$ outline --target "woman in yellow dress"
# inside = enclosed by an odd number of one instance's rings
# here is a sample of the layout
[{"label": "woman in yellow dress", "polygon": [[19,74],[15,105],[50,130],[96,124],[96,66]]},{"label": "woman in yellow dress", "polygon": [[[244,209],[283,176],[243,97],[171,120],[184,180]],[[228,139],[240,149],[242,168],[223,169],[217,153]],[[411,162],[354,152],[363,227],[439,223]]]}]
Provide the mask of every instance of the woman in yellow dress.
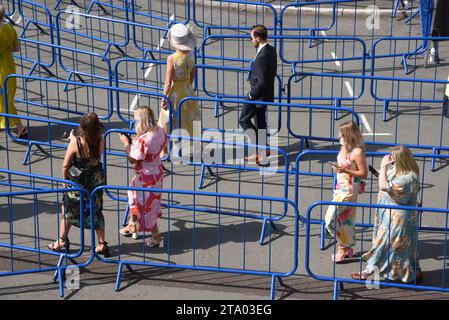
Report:
[{"label": "woman in yellow dress", "polygon": [[[195,38],[190,28],[182,24],[176,24],[169,29],[168,38],[172,46],[176,48],[176,52],[167,57],[167,67],[165,80],[163,94],[168,97],[172,106],[173,118],[172,131],[179,128],[188,131],[182,135],[188,134],[193,137],[193,131],[194,121],[200,121],[200,115],[198,106],[196,101],[192,100],[187,101],[181,105],[181,120],[178,119],[178,102],[186,97],[195,95],[192,85],[196,71],[193,52],[195,45]],[[162,98],[161,107],[162,108],[159,119],[163,118],[162,112],[167,109],[168,105],[166,100]],[[161,158],[167,157],[167,145],[161,153]],[[159,123],[168,134],[168,126],[163,124],[160,119]]]},{"label": "woman in yellow dress", "polygon": [[[3,6],[0,6],[0,90],[0,113],[6,113],[4,102],[3,91],[3,81],[8,75],[16,73],[16,70],[12,52],[18,52],[20,48],[17,34],[14,28],[10,24],[3,22],[5,18],[5,10]],[[8,114],[18,114],[14,105],[14,98],[16,90],[16,78],[8,79],[7,85],[8,101]],[[9,128],[16,126],[19,138],[26,138],[27,132],[26,127],[22,125],[20,119],[14,118],[9,118]],[[0,117],[0,129],[6,129],[6,117]]]}]

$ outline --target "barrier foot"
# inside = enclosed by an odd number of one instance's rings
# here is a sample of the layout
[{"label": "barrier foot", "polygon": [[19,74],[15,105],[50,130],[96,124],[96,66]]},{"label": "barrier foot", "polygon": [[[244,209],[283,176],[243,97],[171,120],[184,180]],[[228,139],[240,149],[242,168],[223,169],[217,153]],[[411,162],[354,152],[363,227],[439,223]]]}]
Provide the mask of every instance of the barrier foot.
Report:
[{"label": "barrier foot", "polygon": [[127,56],[125,52],[120,47],[116,45],[113,46],[124,56]]},{"label": "barrier foot", "polygon": [[402,63],[404,67],[404,70],[405,74],[409,74],[409,70],[407,62],[407,55],[404,55],[402,58]]},{"label": "barrier foot", "polygon": [[[32,68],[31,67],[29,74],[28,72],[28,76],[31,76],[32,74],[35,70],[38,65],[38,64],[39,63],[35,62]],[[28,82],[32,79],[27,79],[24,81]]]},{"label": "barrier foot", "polygon": [[338,300],[338,298],[340,286],[341,283],[338,281],[334,281],[333,299],[334,300]]},{"label": "barrier foot", "polygon": [[132,273],[136,273],[132,268],[130,265],[126,264],[125,265],[129,272],[130,271]]},{"label": "barrier foot", "polygon": [[31,148],[33,144],[31,142],[28,146],[27,150],[25,154],[24,158],[22,162],[23,165],[26,165],[27,164],[30,157],[30,154]]},{"label": "barrier foot", "polygon": [[129,204],[127,204],[124,217],[123,219],[122,226],[125,226],[123,227],[127,226],[128,222],[129,212]]},{"label": "barrier foot", "polygon": [[382,118],[384,122],[387,120],[387,113],[389,105],[389,101],[385,100],[383,101],[382,112]]},{"label": "barrier foot", "polygon": [[57,266],[58,270],[56,270],[53,276],[53,283],[56,283],[58,278],[58,272],[64,258],[64,255],[61,255],[58,261],[58,262]]},{"label": "barrier foot", "polygon": [[[260,237],[260,242],[259,240],[260,245],[264,245],[264,244],[263,240],[264,242],[265,233],[267,222],[268,221],[270,221],[266,218],[264,218],[263,223],[263,224]],[[269,222],[272,224],[272,221]]]},{"label": "barrier foot", "polygon": [[116,282],[115,287],[115,291],[119,291],[120,287],[121,276],[123,265],[122,263],[119,263],[119,265],[118,269]]},{"label": "barrier foot", "polygon": [[271,283],[270,296],[270,300],[274,300],[275,296],[276,281],[274,280],[276,280],[276,276],[273,275],[271,279]]},{"label": "barrier foot", "polygon": [[[432,158],[431,163],[431,171],[434,172],[435,170],[435,166],[436,158]],[[433,154],[441,154],[441,150],[436,148],[433,148],[432,150]],[[441,159],[440,160],[441,162]]]},{"label": "barrier foot", "polygon": [[276,278],[281,286],[285,286],[284,281],[283,283],[282,277],[277,276]]},{"label": "barrier foot", "polygon": [[200,178],[198,179],[200,179],[199,182],[199,189],[202,189],[203,188],[204,176],[204,172],[205,166],[203,163],[201,166]]}]

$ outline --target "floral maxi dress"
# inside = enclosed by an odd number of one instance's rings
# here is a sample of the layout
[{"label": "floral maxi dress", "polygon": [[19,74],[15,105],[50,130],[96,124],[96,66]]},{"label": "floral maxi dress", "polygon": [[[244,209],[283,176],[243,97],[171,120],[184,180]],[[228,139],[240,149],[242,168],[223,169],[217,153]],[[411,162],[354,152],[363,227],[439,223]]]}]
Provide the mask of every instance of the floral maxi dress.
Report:
[{"label": "floral maxi dress", "polygon": [[[417,234],[418,212],[409,210],[387,209],[377,209],[375,218],[372,248],[366,255],[369,259],[366,267],[367,271],[379,273],[380,277],[395,281],[410,282],[414,280],[415,274],[415,267],[418,268],[417,251]],[[386,205],[416,206],[417,202],[417,195],[419,191],[419,179],[415,172],[410,172],[396,177],[394,165],[387,170],[387,186],[385,191],[379,191],[379,204]]]},{"label": "floral maxi dress", "polygon": [[[356,207],[352,207],[339,205],[336,206],[332,205],[327,210],[325,218],[325,225],[327,230],[337,241],[340,246],[346,248],[355,246],[355,231]],[[360,190],[361,180],[346,173],[339,173],[337,176],[337,182],[332,202],[356,202]],[[347,154],[346,159],[341,159],[340,152],[337,157],[337,161],[340,167],[350,170],[356,170],[357,166],[355,162],[350,162],[350,154]]]},{"label": "floral maxi dress", "polygon": [[[130,186],[138,188],[163,188],[163,167],[160,158],[160,153],[167,139],[166,135],[161,127],[157,127],[154,131],[146,132],[139,136],[133,139],[129,156],[137,160],[135,167],[136,174],[133,178]],[[128,193],[130,214],[136,215],[139,221],[139,232],[145,231],[152,232],[157,228],[157,220],[161,215],[160,203],[161,201],[161,192],[148,192],[129,190]]]}]

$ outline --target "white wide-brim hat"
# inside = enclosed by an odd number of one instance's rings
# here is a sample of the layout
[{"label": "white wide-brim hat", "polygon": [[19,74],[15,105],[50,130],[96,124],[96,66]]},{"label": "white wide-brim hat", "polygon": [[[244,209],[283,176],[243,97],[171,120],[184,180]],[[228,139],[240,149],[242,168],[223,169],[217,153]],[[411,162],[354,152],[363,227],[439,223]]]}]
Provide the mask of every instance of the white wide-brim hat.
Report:
[{"label": "white wide-brim hat", "polygon": [[190,27],[180,23],[172,26],[168,32],[167,37],[171,45],[177,49],[182,50],[189,51],[193,51],[195,47],[196,43],[195,37]]}]

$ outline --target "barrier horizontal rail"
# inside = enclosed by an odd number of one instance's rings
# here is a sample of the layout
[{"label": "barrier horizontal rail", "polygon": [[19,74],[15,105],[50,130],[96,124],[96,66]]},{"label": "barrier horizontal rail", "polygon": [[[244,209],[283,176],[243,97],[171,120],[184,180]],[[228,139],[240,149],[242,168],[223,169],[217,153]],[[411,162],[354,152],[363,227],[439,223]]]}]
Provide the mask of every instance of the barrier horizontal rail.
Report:
[{"label": "barrier horizontal rail", "polygon": [[[226,0],[220,1],[198,0],[192,2],[192,17],[195,24],[199,27],[203,29],[203,39],[213,31],[217,30],[222,34],[228,34],[232,32],[240,32],[244,31],[249,33],[250,26],[257,24],[263,24],[276,35],[277,31],[277,21],[278,23],[277,13],[273,6],[267,3],[247,1],[232,1]],[[216,14],[215,8],[219,8],[219,14]],[[252,11],[256,11],[254,15],[248,8],[252,8]],[[210,6],[210,10],[205,8]]]},{"label": "barrier horizontal rail", "polygon": [[[289,271],[276,271],[272,269],[272,243],[268,244],[267,253],[267,259],[268,267],[261,270],[255,268],[251,269],[247,267],[248,263],[243,255],[243,263],[240,268],[232,267],[224,267],[223,257],[224,253],[219,254],[216,266],[201,265],[195,262],[195,240],[192,245],[194,261],[189,264],[172,262],[171,250],[175,250],[171,244],[170,238],[171,230],[167,230],[167,235],[164,240],[164,244],[167,248],[168,261],[166,262],[160,260],[154,261],[148,261],[145,257],[145,251],[143,251],[144,261],[138,261],[129,259],[123,259],[120,251],[117,259],[106,259],[96,256],[96,258],[102,262],[107,263],[118,264],[118,269],[115,289],[119,290],[123,266],[130,268],[131,265],[173,268],[191,270],[233,273],[264,276],[271,277],[271,283],[270,298],[274,300],[275,294],[275,282],[277,278],[281,283],[281,278],[290,276],[296,271],[298,259],[297,255],[298,243],[297,211],[296,206],[292,201],[283,198],[263,197],[221,193],[221,194],[205,192],[180,190],[171,190],[151,188],[151,192],[156,192],[168,195],[172,197],[176,195],[184,196],[186,200],[190,196],[197,198],[201,197],[206,197],[219,202],[224,201],[223,198],[232,199],[261,200],[271,202],[282,203],[281,207],[288,206],[293,213],[294,225],[294,235],[292,239],[291,248],[293,255]],[[124,191],[131,190],[143,192],[149,192],[149,188],[134,188],[115,186],[102,186],[95,189],[91,194],[93,195],[100,190],[107,191]],[[203,212],[208,212],[212,209],[204,207],[196,203],[188,207],[188,210],[193,212],[195,217],[197,209],[204,209]],[[172,213],[170,211],[170,199],[166,205],[168,212],[168,220],[169,226]],[[221,217],[221,208],[216,205],[215,210]],[[244,213],[240,215],[246,225],[246,214]],[[219,220],[217,226],[219,231],[223,223]],[[217,246],[221,247],[220,236],[217,242]],[[244,239],[244,245],[248,246],[247,241]],[[120,249],[121,243],[119,237],[118,243]],[[258,255],[258,262],[262,257]],[[195,224],[192,231],[195,232]],[[265,247],[258,247],[263,249]]]},{"label": "barrier horizontal rail", "polygon": [[[55,271],[55,276],[54,281],[59,280],[59,291],[61,298],[64,294],[64,288],[63,275],[67,268],[74,267],[81,268],[89,264],[93,259],[93,254],[88,261],[84,263],[78,263],[74,260],[78,258],[85,252],[84,225],[84,220],[80,218],[80,249],[74,253],[64,250],[61,252],[55,252],[48,249],[42,249],[40,242],[41,242],[40,227],[43,219],[39,219],[40,213],[38,209],[39,195],[48,196],[54,195],[58,198],[55,202],[57,212],[62,204],[59,200],[59,194],[69,191],[79,192],[88,201],[90,201],[89,194],[85,189],[80,188],[73,182],[57,178],[9,170],[0,168],[0,173],[7,175],[10,189],[15,188],[23,189],[22,187],[15,185],[12,177],[18,176],[30,179],[30,185],[27,189],[33,190],[0,192],[0,198],[5,199],[5,214],[7,211],[8,236],[9,242],[4,242],[0,243],[0,248],[9,249],[10,271],[4,271],[0,272],[0,276],[11,276],[44,272]],[[15,244],[14,215],[19,212],[13,211],[14,207],[13,199],[19,196],[22,201],[25,196],[33,196],[33,201],[31,210],[34,217],[33,222],[34,235],[31,231],[33,238],[34,246],[30,246],[21,241],[22,244]],[[16,251],[37,254],[39,263],[37,268],[23,269],[20,270],[14,269],[14,252]],[[42,267],[41,255],[60,257],[56,266],[50,266]],[[53,184],[53,188],[42,188],[36,187],[36,180],[43,180]],[[82,201],[80,203],[80,217],[84,216],[85,209],[89,208],[89,204]],[[59,239],[59,222],[56,218],[57,223],[56,234]],[[60,188],[58,184],[63,184],[71,186],[71,188]],[[66,264],[70,261],[71,265]],[[64,260],[67,263],[63,264]]]},{"label": "barrier horizontal rail", "polygon": [[[416,277],[410,284],[402,283],[396,283],[392,281],[381,281],[374,278],[369,279],[371,285],[378,285],[387,287],[391,287],[414,290],[421,290],[441,292],[448,292],[449,289],[446,284],[446,260],[447,244],[448,218],[449,210],[447,209],[434,208],[410,206],[392,205],[370,204],[343,202],[320,201],[312,204],[308,207],[306,219],[310,222],[312,210],[318,206],[341,205],[351,207],[357,207],[377,209],[385,209],[408,210],[421,212],[421,216],[425,212],[432,212],[446,215],[444,225],[444,255],[442,265],[441,287],[417,284]],[[308,275],[317,280],[322,281],[330,281],[334,283],[333,298],[337,301],[340,287],[339,284],[346,283],[366,284],[368,280],[355,280],[351,278],[342,277],[336,275],[335,264],[333,270],[333,276],[324,276],[318,275],[311,270],[310,260],[311,254],[310,242],[311,234],[310,230],[311,224],[309,223],[306,227],[306,251],[305,268]],[[419,227],[417,233],[417,247],[419,242]],[[360,260],[359,267],[359,271],[360,273],[362,263]],[[417,265],[415,265],[415,273],[416,275]],[[417,254],[418,260],[419,258],[419,254]]]}]

